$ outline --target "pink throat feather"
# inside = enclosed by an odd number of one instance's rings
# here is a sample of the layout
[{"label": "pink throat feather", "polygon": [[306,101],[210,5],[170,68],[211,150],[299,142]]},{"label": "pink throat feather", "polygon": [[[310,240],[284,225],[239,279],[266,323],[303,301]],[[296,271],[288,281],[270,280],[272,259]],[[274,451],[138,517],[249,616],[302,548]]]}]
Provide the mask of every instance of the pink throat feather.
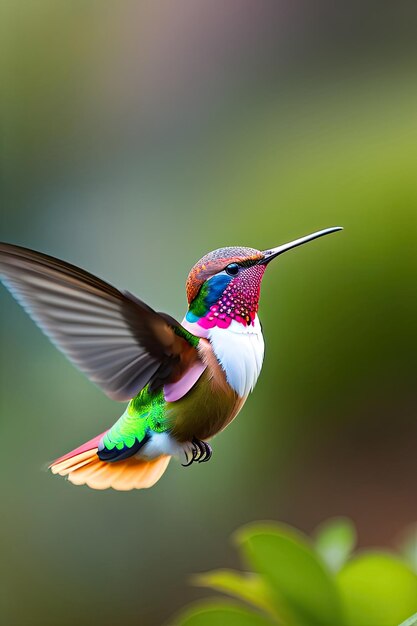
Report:
[{"label": "pink throat feather", "polygon": [[266,267],[262,265],[256,265],[244,270],[234,279],[230,282],[217,302],[211,306],[206,315],[198,320],[197,324],[206,329],[216,327],[227,329],[234,320],[243,325],[253,325],[258,309],[260,293],[260,285]]}]

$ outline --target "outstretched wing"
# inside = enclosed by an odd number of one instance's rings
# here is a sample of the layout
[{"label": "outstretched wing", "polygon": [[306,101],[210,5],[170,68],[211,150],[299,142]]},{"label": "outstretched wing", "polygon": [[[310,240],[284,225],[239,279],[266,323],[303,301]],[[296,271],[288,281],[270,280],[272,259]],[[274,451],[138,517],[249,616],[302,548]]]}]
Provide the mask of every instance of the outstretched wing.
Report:
[{"label": "outstretched wing", "polygon": [[198,339],[191,335],[170,317],[156,312],[134,296],[120,291],[84,270],[52,257],[21,247],[0,243],[0,276],[13,295],[45,333],[64,354],[111,398],[122,401],[130,400],[149,382],[157,386],[180,377],[199,357],[195,346]]}]

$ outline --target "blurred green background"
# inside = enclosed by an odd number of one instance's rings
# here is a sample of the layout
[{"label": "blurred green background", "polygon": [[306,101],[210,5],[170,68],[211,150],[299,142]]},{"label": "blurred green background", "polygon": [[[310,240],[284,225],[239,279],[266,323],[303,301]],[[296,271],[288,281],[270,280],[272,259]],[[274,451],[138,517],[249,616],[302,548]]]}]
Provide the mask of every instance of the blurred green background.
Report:
[{"label": "blurred green background", "polygon": [[309,531],[329,515],[348,515],[357,523],[360,544],[390,545],[404,526],[417,519],[416,479],[417,397],[417,158],[416,7],[411,3],[254,2],[150,1],[2,0],[0,44],[1,112],[1,239],[61,257],[135,293],[156,308],[180,318],[185,310],[184,282],[190,266],[207,251],[226,244],[267,248],[327,226],[342,225],[345,231],[291,252],[269,268],[263,286],[260,313],[266,341],[266,358],[259,384],[236,422],[214,441],[213,461],[186,470],[173,462],[159,484],[149,492],[95,492],[74,486],[43,471],[49,461],[99,433],[121,414],[121,406],[107,399],[56,351],[4,289],[1,293],[0,472],[0,613],[6,626],[91,624],[157,626],[202,592],[188,587],[190,573],[237,564],[227,538],[237,526],[259,518],[279,519]]}]

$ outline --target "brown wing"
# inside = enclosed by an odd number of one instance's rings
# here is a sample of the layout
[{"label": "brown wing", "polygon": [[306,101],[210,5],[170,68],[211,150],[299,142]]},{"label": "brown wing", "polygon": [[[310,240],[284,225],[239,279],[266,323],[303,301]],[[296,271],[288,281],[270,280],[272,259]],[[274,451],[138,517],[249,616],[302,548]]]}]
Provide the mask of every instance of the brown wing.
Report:
[{"label": "brown wing", "polygon": [[159,314],[131,294],[123,293],[107,283],[83,270],[60,260],[22,247],[0,243],[0,276],[13,295],[56,346],[113,400],[127,401],[149,382],[155,387],[170,379],[176,380],[198,357],[197,351],[183,336],[179,336],[178,330],[185,330],[171,318]]}]

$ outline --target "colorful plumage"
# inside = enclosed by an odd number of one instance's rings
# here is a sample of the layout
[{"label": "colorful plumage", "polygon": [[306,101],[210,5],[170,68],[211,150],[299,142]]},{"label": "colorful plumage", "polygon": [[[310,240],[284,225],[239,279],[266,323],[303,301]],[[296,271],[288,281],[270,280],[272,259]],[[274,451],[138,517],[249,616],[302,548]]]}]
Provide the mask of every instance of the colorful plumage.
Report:
[{"label": "colorful plumage", "polygon": [[257,313],[262,279],[268,263],[283,252],[340,228],[327,229],[267,251],[241,247],[222,248],[205,255],[191,270],[186,283],[188,310],[181,324],[168,315],[157,312],[128,292],[122,292],[83,270],[52,257],[10,244],[0,244],[0,276],[13,295],[56,346],[112,399],[130,402],[121,417],[108,430],[52,463],[49,469],[77,485],[86,484],[95,489],[129,490],[149,487],[159,480],[172,456],[181,457],[184,465],[208,461],[213,453],[207,441],[226,427],[237,415],[255,385],[261,370],[264,354],[264,341]]}]

